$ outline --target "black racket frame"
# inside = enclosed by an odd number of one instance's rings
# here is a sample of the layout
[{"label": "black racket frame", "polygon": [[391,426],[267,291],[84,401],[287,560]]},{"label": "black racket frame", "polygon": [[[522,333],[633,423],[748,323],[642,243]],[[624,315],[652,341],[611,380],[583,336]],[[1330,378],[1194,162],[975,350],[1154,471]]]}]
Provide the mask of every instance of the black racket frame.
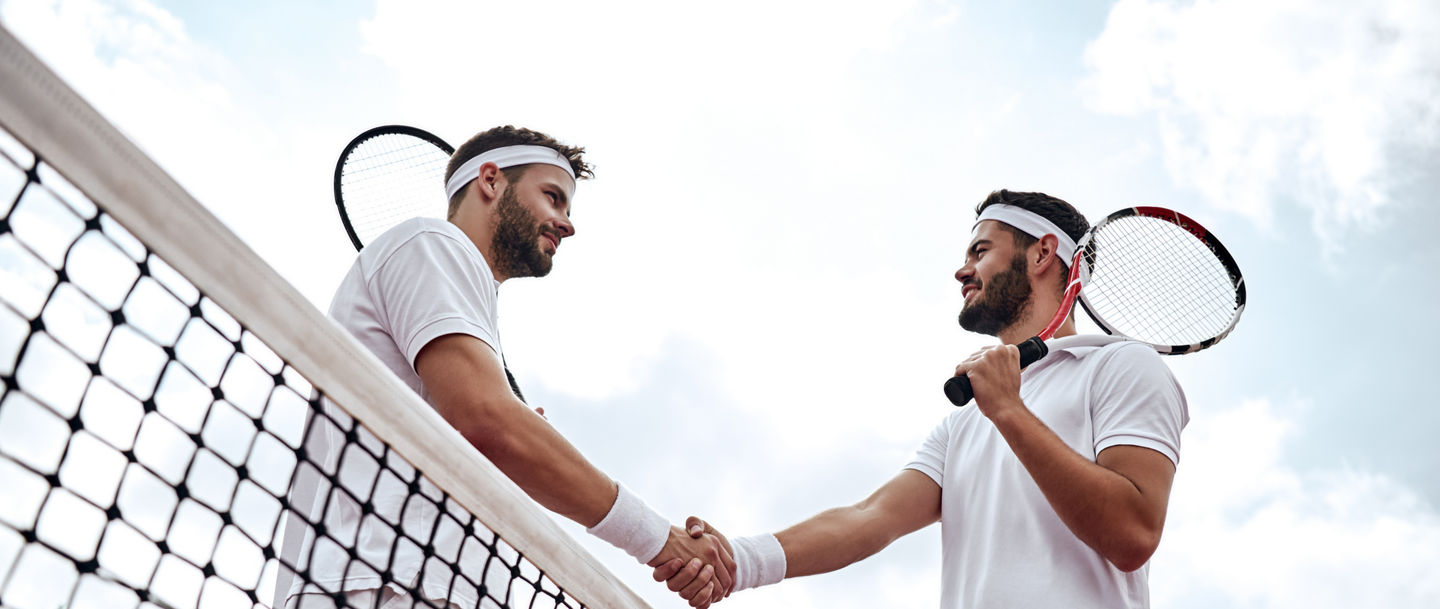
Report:
[{"label": "black racket frame", "polygon": [[366,141],[383,135],[398,134],[415,137],[433,144],[448,154],[454,154],[454,148],[441,138],[425,130],[405,125],[384,125],[364,131],[349,142],[338,157],[334,172],[333,180],[334,198],[340,218],[347,234],[357,251],[362,250],[364,246],[350,220],[344,203],[342,191],[342,180],[346,163],[351,153]]}]

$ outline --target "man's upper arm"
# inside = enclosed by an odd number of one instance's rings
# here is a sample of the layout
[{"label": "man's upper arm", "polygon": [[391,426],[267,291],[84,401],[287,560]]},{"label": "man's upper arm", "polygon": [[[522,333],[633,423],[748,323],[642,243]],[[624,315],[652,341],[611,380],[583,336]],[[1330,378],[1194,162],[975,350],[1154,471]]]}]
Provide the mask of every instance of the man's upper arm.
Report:
[{"label": "man's upper arm", "polygon": [[1097,457],[1098,464],[1119,474],[1134,484],[1144,498],[1151,518],[1159,518],[1162,523],[1168,505],[1168,500],[1176,469],[1175,464],[1165,455],[1157,451],[1139,446],[1122,444],[1113,446],[1102,451]]},{"label": "man's upper arm", "polygon": [[1095,449],[1098,453],[1114,447],[1125,445],[1147,448],[1166,457],[1174,464],[1179,460],[1182,430],[1188,422],[1188,409],[1183,392],[1168,367],[1152,349],[1140,343],[1125,343],[1107,354],[1095,377],[1091,395],[1095,432]]},{"label": "man's upper arm", "polygon": [[496,348],[498,333],[495,327],[495,289],[487,266],[473,253],[473,245],[445,232],[430,230],[420,232],[393,249],[378,265],[367,283],[383,308],[382,312],[393,340],[415,369],[427,397],[447,421],[468,436],[491,423],[482,412],[506,401],[514,401]]},{"label": "man's upper arm", "polygon": [[875,520],[882,530],[886,531],[890,540],[896,539],[932,524],[941,518],[941,487],[926,474],[914,469],[904,469],[874,493],[861,504],[862,508],[875,510]]},{"label": "man's upper arm", "polygon": [[398,245],[377,263],[366,283],[378,305],[388,333],[413,367],[417,364],[420,351],[437,338],[452,334],[467,334],[483,342],[493,351],[498,351],[498,333],[495,326],[496,292],[488,269],[473,251],[473,245],[459,241],[452,235],[436,231],[423,231]]},{"label": "man's upper arm", "polygon": [[1093,388],[1097,456],[1096,463],[1124,477],[1139,493],[1142,506],[1137,523],[1152,533],[1157,542],[1164,523],[1180,450],[1180,435],[1189,418],[1184,395],[1169,369],[1155,352],[1147,347],[1131,343],[1116,350],[1102,368]]},{"label": "man's upper arm", "polygon": [[497,355],[486,343],[469,334],[449,334],[433,339],[421,348],[415,359],[415,368],[432,401],[442,416],[454,426],[469,433],[485,427],[486,421],[480,419],[489,408],[510,401],[518,402],[513,395]]}]

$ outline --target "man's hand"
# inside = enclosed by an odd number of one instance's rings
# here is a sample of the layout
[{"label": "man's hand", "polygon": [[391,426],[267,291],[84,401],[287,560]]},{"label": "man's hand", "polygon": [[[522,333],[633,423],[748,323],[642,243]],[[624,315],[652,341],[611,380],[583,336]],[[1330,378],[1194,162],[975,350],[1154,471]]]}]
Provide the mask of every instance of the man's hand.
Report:
[{"label": "man's hand", "polygon": [[970,380],[976,405],[986,417],[992,420],[1023,406],[1019,396],[1020,380],[1019,352],[1017,346],[1001,344],[981,349],[956,367],[956,375],[967,374]]},{"label": "man's hand", "polygon": [[[691,541],[716,544],[720,551],[719,563],[705,561],[698,557],[688,560],[678,557],[662,560],[671,546],[668,542],[665,550],[649,564],[655,568],[653,575],[656,582],[665,581],[669,589],[676,592],[693,607],[703,609],[729,595],[734,585],[736,569],[731,546],[727,538],[701,519],[693,516],[686,520],[686,531]],[[672,542],[676,530],[672,526]],[[720,564],[720,571],[716,573],[716,564]]]}]

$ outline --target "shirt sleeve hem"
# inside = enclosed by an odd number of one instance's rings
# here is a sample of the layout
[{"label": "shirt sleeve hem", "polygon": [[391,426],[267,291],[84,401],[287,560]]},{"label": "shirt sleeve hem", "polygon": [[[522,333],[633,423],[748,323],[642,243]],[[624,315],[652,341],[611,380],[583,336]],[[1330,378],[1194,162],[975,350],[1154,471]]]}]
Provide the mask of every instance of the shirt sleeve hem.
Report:
[{"label": "shirt sleeve hem", "polygon": [[430,322],[421,326],[407,343],[405,350],[406,358],[412,369],[415,365],[415,361],[423,347],[435,339],[448,334],[464,334],[476,337],[487,344],[498,354],[499,350],[497,346],[498,342],[493,335],[480,325],[460,317],[447,317]]},{"label": "shirt sleeve hem", "polygon": [[937,469],[929,464],[918,461],[914,461],[906,465],[904,469],[908,469],[917,471],[931,478],[935,483],[943,488],[943,474]]},{"label": "shirt sleeve hem", "polygon": [[1115,435],[1104,439],[1096,444],[1096,455],[1107,448],[1119,445],[1131,445],[1150,449],[1160,453],[1165,456],[1178,466],[1178,451],[1166,443],[1155,439],[1132,435]]}]

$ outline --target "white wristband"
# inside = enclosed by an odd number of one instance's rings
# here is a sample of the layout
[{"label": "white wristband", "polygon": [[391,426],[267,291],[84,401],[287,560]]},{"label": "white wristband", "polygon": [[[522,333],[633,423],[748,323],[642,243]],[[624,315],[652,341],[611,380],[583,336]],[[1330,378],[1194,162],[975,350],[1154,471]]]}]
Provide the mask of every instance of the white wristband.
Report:
[{"label": "white wristband", "polygon": [[610,510],[601,521],[586,531],[621,549],[642,563],[647,563],[660,553],[668,539],[670,528],[670,523],[622,485],[618,485],[618,495]]},{"label": "white wristband", "polygon": [[777,583],[784,579],[787,565],[786,558],[782,547],[775,536],[769,534],[731,539],[733,557],[737,565],[736,574],[736,582],[733,592]]}]

